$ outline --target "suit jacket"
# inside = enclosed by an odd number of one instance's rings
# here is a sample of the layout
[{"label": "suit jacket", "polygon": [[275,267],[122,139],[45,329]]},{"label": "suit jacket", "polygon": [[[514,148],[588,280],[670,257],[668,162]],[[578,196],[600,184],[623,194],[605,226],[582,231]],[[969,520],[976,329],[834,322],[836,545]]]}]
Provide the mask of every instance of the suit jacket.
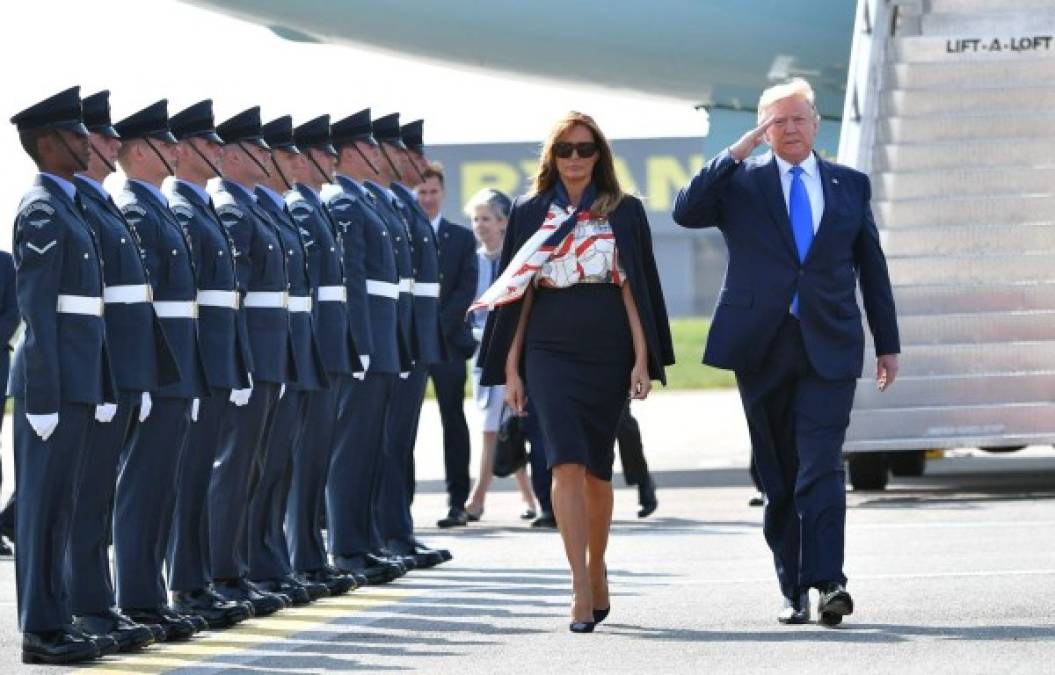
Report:
[{"label": "suit jacket", "polygon": [[441,217],[437,235],[440,275],[440,324],[450,358],[470,358],[478,346],[472,335],[471,322],[465,317],[468,307],[476,297],[478,273],[478,260],[475,237],[468,229]]},{"label": "suit jacket", "polygon": [[0,346],[0,381],[3,385],[5,396],[7,389],[9,372],[11,343],[21,321],[18,310],[16,290],[16,277],[13,258],[11,254],[5,251],[0,251],[0,338],[3,342]]},{"label": "suit jacket", "polygon": [[804,262],[799,262],[776,161],[771,153],[737,162],[725,151],[708,163],[678,195],[673,213],[674,221],[688,228],[717,227],[722,233],[729,251],[729,262],[708,338],[703,362],[716,367],[738,371],[758,371],[778,329],[787,316],[794,292],[799,293],[799,315],[805,347],[811,364],[821,376],[830,379],[851,379],[862,375],[864,335],[855,293],[858,281],[878,355],[898,353],[900,349],[895,310],[886,262],[870,206],[871,188],[866,174],[817,158],[825,203],[822,219]]},{"label": "suit jacket", "polygon": [[[109,352],[121,356],[112,360],[112,370],[118,390],[132,392],[153,391],[180,381],[181,375],[176,358],[150,302],[133,303],[107,303],[104,314]],[[93,230],[100,248],[105,286],[144,285],[150,283],[137,231],[129,225],[112,199],[102,194],[83,178],[76,176],[74,180],[85,220]]]},{"label": "suit jacket", "polygon": [[105,325],[102,317],[83,314],[57,313],[58,295],[73,295],[102,298],[103,282],[99,248],[94,233],[83,217],[79,207],[58,184],[46,176],[38,175],[33,186],[22,198],[14,226],[14,256],[19,311],[26,326],[25,338],[14,357],[9,395],[24,398],[28,414],[49,414],[59,412],[62,402],[94,404],[117,401],[105,338]]},{"label": "suit jacket", "polygon": [[[214,210],[211,201],[204,200],[198,192],[181,181],[173,182],[167,193],[170,209],[189,235],[199,291],[238,291],[238,285],[233,243]],[[251,359],[249,342],[244,323],[239,318],[240,309],[203,305],[199,305],[198,331],[207,384],[214,389],[243,389],[250,386]]]},{"label": "suit jacket", "polygon": [[[675,362],[667,312],[653,252],[651,232],[642,202],[628,194],[609,215],[608,220],[613,232],[619,257],[625,269],[646,339],[649,374],[651,378],[666,383],[665,366]],[[481,385],[505,384],[505,362],[518,322],[523,301],[519,300],[497,308],[488,315],[482,342],[479,363],[482,368]],[[500,264],[500,276],[520,247],[541,227],[551,202],[550,194],[519,197],[514,203],[508,223]]]}]

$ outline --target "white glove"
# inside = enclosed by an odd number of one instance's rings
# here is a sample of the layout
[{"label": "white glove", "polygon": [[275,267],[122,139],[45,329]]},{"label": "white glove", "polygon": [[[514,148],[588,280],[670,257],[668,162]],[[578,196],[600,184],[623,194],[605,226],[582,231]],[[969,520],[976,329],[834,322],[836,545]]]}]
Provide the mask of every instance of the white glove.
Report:
[{"label": "white glove", "polygon": [[409,378],[410,372],[408,371],[406,372],[400,372],[399,375],[400,379],[401,379],[405,380]]},{"label": "white glove", "polygon": [[251,397],[252,389],[251,387],[243,389],[232,389],[230,394],[229,401],[239,407],[246,405]]},{"label": "white glove", "polygon": [[198,419],[199,410],[200,406],[200,399],[195,397],[192,401],[191,410],[191,418],[192,422],[196,422]]},{"label": "white glove", "polygon": [[138,418],[140,422],[144,422],[148,417],[152,409],[152,399],[149,392],[143,391],[141,397],[141,406]]},{"label": "white glove", "polygon": [[286,389],[286,384],[284,383],[280,385],[279,395],[279,399],[280,399],[284,396]]},{"label": "white glove", "polygon": [[362,370],[357,372],[353,372],[353,378],[361,381],[365,380],[365,375],[369,368],[370,361],[370,357],[367,355],[359,355],[359,359],[361,364]]},{"label": "white glove", "polygon": [[32,427],[37,434],[43,441],[47,441],[56,428],[59,422],[59,415],[57,412],[49,414],[38,414],[36,415],[27,413],[26,417]]},{"label": "white glove", "polygon": [[117,403],[103,403],[96,406],[95,413],[95,420],[101,423],[108,423],[112,421],[117,411]]}]

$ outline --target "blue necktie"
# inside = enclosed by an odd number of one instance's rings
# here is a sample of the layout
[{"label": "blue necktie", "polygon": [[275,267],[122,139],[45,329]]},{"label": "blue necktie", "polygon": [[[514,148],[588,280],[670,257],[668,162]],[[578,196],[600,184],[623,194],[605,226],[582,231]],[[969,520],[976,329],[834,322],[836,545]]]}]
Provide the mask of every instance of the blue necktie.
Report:
[{"label": "blue necktie", "polygon": [[[795,166],[790,169],[792,177],[788,202],[789,217],[799,257],[800,263],[805,260],[814,236],[812,211],[807,191],[801,176],[804,170],[799,166]],[[791,312],[796,318],[799,314],[799,298],[797,290],[793,297],[791,305]]]}]

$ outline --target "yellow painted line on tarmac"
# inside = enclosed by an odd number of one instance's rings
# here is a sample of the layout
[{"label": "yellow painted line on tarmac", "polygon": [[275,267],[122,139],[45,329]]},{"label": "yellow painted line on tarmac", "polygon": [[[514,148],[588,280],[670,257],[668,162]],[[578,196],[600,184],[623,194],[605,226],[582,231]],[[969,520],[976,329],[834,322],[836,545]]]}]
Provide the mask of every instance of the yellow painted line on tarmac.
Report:
[{"label": "yellow painted line on tarmac", "polygon": [[[216,657],[242,653],[265,644],[275,643],[305,631],[323,626],[334,620],[399,602],[403,599],[424,591],[382,587],[361,591],[355,591],[340,597],[323,599],[306,607],[287,609],[268,617],[254,618],[228,629],[206,631],[188,641],[156,644],[140,652],[109,656],[76,672],[93,674],[161,673],[180,668],[201,667]],[[237,667],[233,662],[215,662],[218,667]]]}]

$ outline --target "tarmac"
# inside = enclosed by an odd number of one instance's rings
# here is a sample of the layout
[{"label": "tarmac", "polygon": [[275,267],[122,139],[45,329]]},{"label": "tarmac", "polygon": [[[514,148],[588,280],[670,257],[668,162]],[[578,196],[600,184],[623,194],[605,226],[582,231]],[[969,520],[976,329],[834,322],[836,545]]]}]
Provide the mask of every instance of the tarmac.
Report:
[{"label": "tarmac", "polygon": [[[781,601],[760,527],[761,509],[748,507],[747,436],[735,391],[658,393],[635,407],[659,489],[660,508],[650,519],[636,518],[636,491],[617,480],[616,506],[609,558],[613,613],[591,636],[568,633],[570,586],[558,533],[530,529],[517,516],[522,507],[510,480],[497,481],[482,520],[456,532],[436,530],[433,522],[445,512],[440,430],[434,401],[425,403],[417,455],[420,484],[414,511],[421,539],[452,550],[455,560],[432,570],[416,571],[387,586],[373,587],[177,643],[156,645],[137,654],[107,657],[90,668],[93,672],[142,673],[413,671],[434,673],[701,672],[792,672],[822,669],[858,673],[1050,673],[1055,657],[1055,450],[1037,447],[1006,457],[959,449],[930,464],[923,478],[894,478],[886,492],[848,493],[847,573],[857,609],[841,628],[781,626],[775,620]],[[55,672],[59,669],[20,665],[12,561],[0,559],[0,672]],[[6,421],[4,450],[10,450],[10,420]],[[5,452],[5,474],[10,476],[10,452]]]}]

